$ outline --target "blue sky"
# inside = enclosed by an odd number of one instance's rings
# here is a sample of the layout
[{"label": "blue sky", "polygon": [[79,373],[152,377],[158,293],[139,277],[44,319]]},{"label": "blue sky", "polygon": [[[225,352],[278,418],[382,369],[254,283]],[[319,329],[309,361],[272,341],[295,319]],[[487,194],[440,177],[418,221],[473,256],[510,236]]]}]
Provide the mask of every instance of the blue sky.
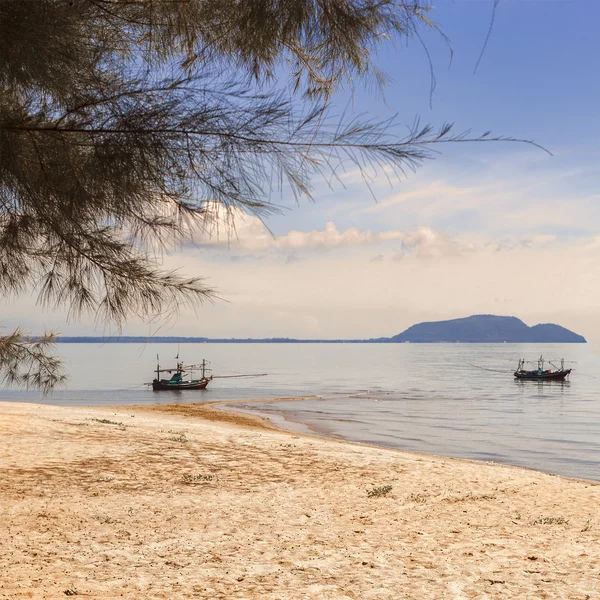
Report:
[{"label": "blue sky", "polygon": [[[553,321],[575,330],[600,346],[600,39],[600,3],[596,0],[500,0],[491,34],[477,73],[473,72],[491,22],[493,0],[439,1],[430,16],[449,38],[455,55],[449,68],[449,50],[436,32],[421,32],[433,63],[436,85],[430,108],[431,79],[427,55],[417,39],[399,47],[381,46],[376,62],[391,80],[384,91],[385,103],[374,87],[339,92],[333,100],[339,113],[364,114],[384,119],[397,115],[398,131],[419,117],[422,123],[455,122],[457,132],[469,129],[476,135],[491,129],[494,134],[534,140],[552,152],[553,156],[528,145],[509,143],[444,145],[441,155],[392,187],[380,176],[372,185],[377,202],[351,168],[331,191],[323,181],[314,180],[314,202],[302,201],[299,206],[285,189],[278,202],[290,209],[265,221],[277,238],[273,239],[256,218],[239,216],[238,237],[228,242],[202,237],[198,249],[177,249],[164,261],[167,267],[179,267],[188,275],[205,275],[227,301],[183,315],[160,330],[161,334],[257,337],[277,336],[354,338],[394,335],[417,321],[460,317],[475,313],[511,314],[531,324]],[[63,313],[37,309],[32,302],[8,301],[4,325],[22,323],[34,331],[46,326],[71,334],[103,332],[91,319],[68,324]],[[132,320],[123,333],[135,335],[156,332],[156,328]]]},{"label": "blue sky", "polygon": [[[600,3],[592,1],[528,1],[502,0],[498,6],[491,35],[477,72],[473,72],[484,43],[492,13],[492,1],[440,2],[431,15],[449,38],[454,53],[449,69],[449,50],[437,33],[424,31],[422,37],[432,60],[437,85],[429,108],[431,79],[427,55],[417,40],[399,48],[385,46],[379,53],[378,63],[391,80],[384,91],[385,103],[379,99],[376,90],[357,88],[354,94],[340,93],[335,100],[341,114],[352,100],[353,112],[379,116],[382,120],[396,114],[398,123],[411,124],[417,116],[424,123],[455,122],[457,132],[471,129],[475,135],[491,129],[494,134],[533,140],[552,151],[554,158],[531,147],[504,143],[469,146],[445,146],[441,156],[421,170],[416,177],[425,178],[449,172],[454,180],[468,181],[473,177],[481,177],[483,171],[496,180],[518,173],[540,182],[540,193],[549,175],[555,180],[561,171],[567,178],[575,170],[578,175],[565,182],[570,194],[579,195],[599,190],[600,138]],[[295,211],[291,217],[295,223],[311,226],[320,208],[309,204]],[[276,233],[286,231],[290,224],[289,213],[269,221]],[[329,199],[334,202],[345,194],[336,193],[320,195],[320,203]],[[521,155],[528,164],[510,158]]]}]

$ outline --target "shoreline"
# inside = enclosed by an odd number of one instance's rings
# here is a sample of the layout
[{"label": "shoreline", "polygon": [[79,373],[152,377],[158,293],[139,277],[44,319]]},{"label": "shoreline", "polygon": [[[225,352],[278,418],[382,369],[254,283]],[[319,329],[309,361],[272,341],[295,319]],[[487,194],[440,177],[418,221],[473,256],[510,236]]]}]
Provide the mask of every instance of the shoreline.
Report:
[{"label": "shoreline", "polygon": [[[213,400],[167,404],[138,404],[77,405],[72,408],[126,411],[132,409],[154,411],[185,415],[217,422],[227,422],[250,426],[264,427],[286,433],[336,441],[372,448],[376,448],[428,457],[445,458],[522,469],[555,477],[588,483],[592,485],[600,485],[600,479],[592,479],[542,470],[533,466],[492,460],[409,449],[398,446],[379,444],[367,441],[353,440],[301,420],[296,421],[291,419],[286,411],[277,411],[280,423],[273,422],[271,413],[241,409],[240,404],[258,404],[321,399],[320,395],[303,395],[282,397],[239,399]],[[26,401],[22,402],[8,401],[0,399],[0,404],[15,404],[49,406],[69,408],[71,405],[37,403]],[[287,427],[283,424],[293,425],[298,427]],[[220,418],[216,415],[230,415]]]},{"label": "shoreline", "polygon": [[246,599],[276,600],[296,598],[322,600],[563,597],[581,600],[597,595],[600,566],[600,485],[500,464],[415,453],[279,430],[266,420],[209,406],[183,404],[84,408],[0,402],[0,434],[7,444],[0,450],[0,507],[5,517],[0,523],[0,571],[8,575],[0,584],[0,598],[53,598],[78,594],[88,597]]},{"label": "shoreline", "polygon": [[[315,400],[320,396],[298,396],[294,397],[256,399],[246,400],[220,400],[172,405],[148,405],[157,406],[154,410],[161,411],[161,406],[204,406],[217,409],[221,413],[238,415],[241,423],[246,418],[250,426],[253,422],[262,423],[267,427],[286,433],[336,441],[348,444],[354,444],[368,448],[376,448],[416,455],[424,457],[447,458],[453,460],[461,460],[469,462],[503,466],[530,471],[573,481],[579,481],[593,485],[600,485],[600,480],[548,472],[530,466],[504,462],[429,452],[423,452],[399,447],[348,439],[339,434],[331,433],[312,424],[289,419],[285,411],[276,411],[282,422],[299,426],[298,429],[283,426],[273,422],[270,413],[255,411],[257,412],[246,411],[240,408],[240,404],[250,404],[273,403],[290,401]],[[185,409],[174,411],[182,414],[188,414]],[[197,414],[198,418],[203,418],[202,414]],[[143,405],[136,406],[143,410]],[[219,408],[231,406],[234,408]]]},{"label": "shoreline", "polygon": [[[311,424],[292,420],[287,418],[285,411],[276,411],[283,422],[300,426],[307,431],[296,430],[279,425],[273,422],[269,413],[262,413],[258,409],[255,413],[238,408],[241,403],[246,404],[273,403],[289,401],[299,401],[309,399],[318,399],[318,396],[299,396],[295,397],[269,398],[263,399],[211,401],[207,402],[170,405],[147,405],[159,412],[163,412],[161,406],[200,406],[209,409],[216,407],[218,412],[237,416],[232,418],[232,422],[238,419],[240,424],[245,424],[246,418],[249,426],[264,427],[284,433],[318,439],[325,439],[346,444],[356,445],[361,447],[385,450],[427,458],[447,459],[477,464],[484,464],[519,469],[576,482],[580,482],[594,486],[600,486],[600,480],[589,479],[580,477],[552,473],[524,465],[442,454],[405,449],[400,447],[381,445],[368,442],[352,440],[345,438],[341,435],[330,433]],[[201,413],[195,415],[193,408],[188,415],[200,418],[207,418]],[[186,409],[173,411],[182,414],[187,414]],[[139,405],[135,407],[144,410],[144,406]],[[234,407],[225,409],[218,407],[229,406]],[[115,409],[128,407],[114,406]],[[222,420],[228,422],[228,417]],[[210,415],[216,414],[211,410]],[[219,421],[217,417],[213,420]]]}]

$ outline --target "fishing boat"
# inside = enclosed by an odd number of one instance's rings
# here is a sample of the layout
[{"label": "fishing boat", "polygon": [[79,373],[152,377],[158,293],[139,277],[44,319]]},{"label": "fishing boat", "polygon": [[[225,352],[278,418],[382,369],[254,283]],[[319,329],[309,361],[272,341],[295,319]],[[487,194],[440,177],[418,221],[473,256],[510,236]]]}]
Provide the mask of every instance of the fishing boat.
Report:
[{"label": "fishing boat", "polygon": [[[188,390],[204,390],[213,378],[212,376],[207,376],[208,369],[206,360],[203,359],[202,363],[195,365],[189,365],[185,366],[183,362],[177,362],[175,368],[161,369],[157,357],[157,362],[156,377],[152,382],[152,390],[157,391]],[[200,371],[200,378],[193,379],[193,371]],[[161,373],[167,373],[172,374],[169,379],[161,378]],[[184,379],[184,374],[189,374],[189,379]]]},{"label": "fishing boat", "polygon": [[564,365],[565,361],[561,359],[560,367],[558,367],[551,361],[546,361],[555,369],[545,369],[543,356],[541,356],[537,362],[537,369],[532,370],[528,370],[524,367],[527,361],[520,359],[517,369],[514,373],[514,378],[521,380],[546,381],[565,381],[569,376],[572,370],[573,369],[565,369]]},{"label": "fishing boat", "polygon": [[[223,375],[207,375],[213,370],[208,367],[209,362],[203,359],[201,363],[192,365],[184,365],[184,363],[179,361],[179,353],[175,358],[177,362],[174,368],[166,368],[161,369],[158,354],[157,358],[156,376],[154,380],[146,385],[152,385],[152,390],[157,391],[190,390],[205,390],[211,380],[218,378],[243,378],[262,377],[268,375],[264,373]],[[161,373],[168,373],[172,375],[169,379],[161,378]],[[200,372],[200,378],[193,379],[193,372]],[[188,378],[184,379],[184,374],[188,374]]]}]

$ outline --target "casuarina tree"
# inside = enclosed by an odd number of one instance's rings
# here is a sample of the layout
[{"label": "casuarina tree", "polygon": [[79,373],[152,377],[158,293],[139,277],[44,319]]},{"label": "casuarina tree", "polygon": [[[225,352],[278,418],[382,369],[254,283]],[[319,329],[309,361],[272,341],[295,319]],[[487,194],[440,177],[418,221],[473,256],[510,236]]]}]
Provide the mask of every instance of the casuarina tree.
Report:
[{"label": "casuarina tree", "polygon": [[[70,317],[93,313],[100,321],[121,324],[129,317],[166,318],[184,305],[197,305],[215,294],[202,279],[160,268],[160,249],[199,230],[210,230],[227,210],[239,209],[262,217],[276,208],[268,199],[273,186],[283,186],[298,197],[310,196],[313,177],[332,174],[341,165],[352,164],[360,169],[386,167],[399,171],[415,167],[430,154],[431,144],[466,138],[452,135],[449,126],[414,128],[403,138],[390,135],[386,122],[334,119],[330,113],[331,98],[339,88],[370,77],[383,84],[383,77],[373,62],[373,52],[380,43],[393,43],[415,35],[420,27],[432,27],[424,1],[371,0],[0,0],[0,289],[4,296],[34,292],[44,305],[68,307]],[[0,371],[6,382],[49,389],[63,378],[60,363],[51,354],[52,335],[30,338],[19,330],[0,338]]]}]

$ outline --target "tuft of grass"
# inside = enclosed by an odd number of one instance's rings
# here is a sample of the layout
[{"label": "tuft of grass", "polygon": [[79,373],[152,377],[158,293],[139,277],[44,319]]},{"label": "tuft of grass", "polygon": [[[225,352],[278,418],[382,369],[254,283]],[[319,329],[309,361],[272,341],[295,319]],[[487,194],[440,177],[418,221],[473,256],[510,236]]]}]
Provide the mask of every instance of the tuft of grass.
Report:
[{"label": "tuft of grass", "polygon": [[568,524],[568,520],[567,520],[562,517],[540,517],[532,522],[532,525],[541,525],[558,524],[556,525],[564,524]]},{"label": "tuft of grass", "polygon": [[587,519],[587,520],[584,526],[581,531],[581,532],[585,532],[591,529],[592,527],[592,523],[591,519]]},{"label": "tuft of grass", "polygon": [[92,418],[89,420],[94,421],[103,424],[117,425],[117,426],[125,428],[126,426],[125,424],[121,422],[117,422],[106,419],[102,419]]},{"label": "tuft of grass", "polygon": [[186,443],[190,441],[182,434],[179,435],[166,438],[167,440],[172,441]]},{"label": "tuft of grass", "polygon": [[182,478],[184,483],[189,484],[193,484],[209,482],[213,480],[213,475],[201,475],[201,474],[193,476],[194,475],[185,474]]},{"label": "tuft of grass", "polygon": [[392,489],[392,485],[387,485],[379,487],[378,487],[368,490],[367,491],[367,496],[370,497],[379,497],[387,495]]},{"label": "tuft of grass", "polygon": [[97,521],[103,524],[114,524],[116,521],[108,515],[93,515],[92,518]]},{"label": "tuft of grass", "polygon": [[409,500],[414,503],[419,504],[425,504],[427,500],[426,496],[422,494],[412,494],[409,496]]}]

